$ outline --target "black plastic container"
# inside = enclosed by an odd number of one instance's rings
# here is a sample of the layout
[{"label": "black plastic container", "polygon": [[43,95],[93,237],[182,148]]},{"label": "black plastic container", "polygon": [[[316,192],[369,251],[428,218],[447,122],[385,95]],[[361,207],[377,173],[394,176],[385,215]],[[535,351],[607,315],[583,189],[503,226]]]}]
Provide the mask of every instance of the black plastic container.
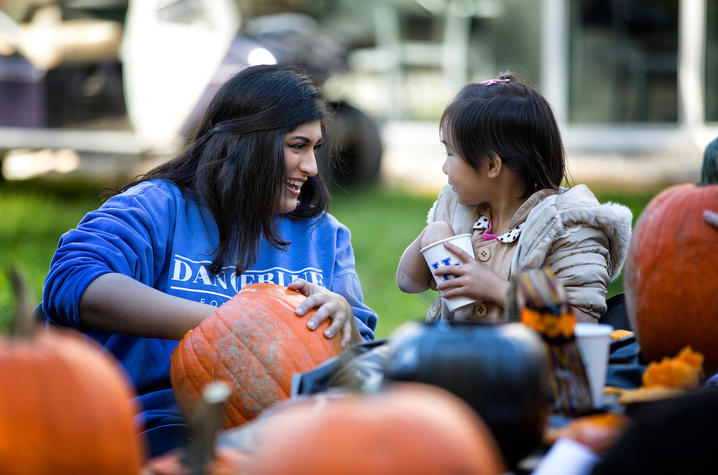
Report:
[{"label": "black plastic container", "polygon": [[551,404],[548,383],[548,368],[541,340],[536,333],[521,323],[499,324],[483,324],[471,322],[439,322],[431,324],[417,324],[397,333],[391,342],[391,350],[387,359],[384,378],[389,381],[415,381],[437,385],[452,392],[473,407],[490,428],[509,467],[514,467],[518,462],[540,446],[542,433],[546,424]]}]

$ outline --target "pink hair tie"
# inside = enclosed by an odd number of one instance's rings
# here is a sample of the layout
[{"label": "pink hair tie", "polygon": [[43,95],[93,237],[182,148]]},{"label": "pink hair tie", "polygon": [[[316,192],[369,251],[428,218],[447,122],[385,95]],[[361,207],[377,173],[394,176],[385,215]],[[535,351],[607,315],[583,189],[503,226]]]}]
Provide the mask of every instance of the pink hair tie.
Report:
[{"label": "pink hair tie", "polygon": [[510,82],[510,80],[508,79],[490,79],[488,80],[482,81],[478,84],[483,85],[492,85],[501,82]]}]

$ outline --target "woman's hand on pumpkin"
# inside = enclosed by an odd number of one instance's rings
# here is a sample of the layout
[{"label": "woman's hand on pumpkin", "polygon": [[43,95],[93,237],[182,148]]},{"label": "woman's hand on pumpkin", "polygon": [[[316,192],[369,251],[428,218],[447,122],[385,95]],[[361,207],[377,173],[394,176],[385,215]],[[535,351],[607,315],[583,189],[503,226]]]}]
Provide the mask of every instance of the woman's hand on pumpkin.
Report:
[{"label": "woman's hand on pumpkin", "polygon": [[340,330],[342,334],[341,345],[346,349],[351,343],[362,341],[351,307],[344,297],[318,285],[312,284],[303,279],[297,279],[288,285],[289,289],[297,290],[308,297],[296,307],[295,313],[301,317],[312,308],[317,308],[316,312],[307,322],[307,327],[313,330],[319,327],[320,323],[328,318],[332,321],[323,334],[328,338],[333,338]]},{"label": "woman's hand on pumpkin", "polygon": [[703,215],[704,221],[708,224],[716,228],[718,228],[718,213],[714,212],[710,210],[704,210]]},{"label": "woman's hand on pumpkin", "polygon": [[439,282],[437,289],[443,297],[448,298],[463,296],[473,298],[479,301],[490,301],[500,305],[504,304],[508,281],[500,277],[487,266],[477,261],[473,257],[457,246],[447,242],[443,245],[461,260],[461,265],[442,266],[435,270],[434,274],[439,276],[451,274],[457,277]]}]

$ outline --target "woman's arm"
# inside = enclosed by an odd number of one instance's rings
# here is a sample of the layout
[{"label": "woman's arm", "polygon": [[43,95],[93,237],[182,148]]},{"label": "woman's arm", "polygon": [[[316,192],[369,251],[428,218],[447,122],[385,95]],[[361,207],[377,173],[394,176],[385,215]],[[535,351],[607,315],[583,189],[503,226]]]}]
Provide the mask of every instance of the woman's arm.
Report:
[{"label": "woman's arm", "polygon": [[[151,288],[163,271],[163,267],[168,261],[175,224],[178,195],[168,184],[146,182],[129,191],[112,197],[99,208],[87,213],[77,227],[63,234],[53,257],[43,288],[43,308],[48,320],[57,325],[72,327],[83,331],[89,328],[106,331],[121,331],[125,326],[136,335],[163,335],[165,330],[151,326],[145,331],[141,325],[145,314],[151,315],[165,307],[166,296]],[[169,334],[177,336],[177,329]],[[130,320],[126,322],[120,321],[126,317]],[[106,311],[108,320],[103,321]],[[174,304],[173,311],[180,305]]]},{"label": "woman's arm", "polygon": [[326,288],[343,297],[349,305],[358,331],[364,341],[371,341],[375,339],[375,332],[378,322],[378,314],[365,303],[361,283],[356,271],[356,262],[351,242],[351,237],[348,229],[343,225],[339,227],[336,242],[336,249],[334,257],[334,267],[331,282]]},{"label": "woman's arm", "polygon": [[187,331],[195,327],[215,310],[212,306],[169,295],[145,285],[128,276],[117,273],[108,273],[98,277],[89,284],[80,301],[80,321],[88,329],[154,338],[181,339]]}]

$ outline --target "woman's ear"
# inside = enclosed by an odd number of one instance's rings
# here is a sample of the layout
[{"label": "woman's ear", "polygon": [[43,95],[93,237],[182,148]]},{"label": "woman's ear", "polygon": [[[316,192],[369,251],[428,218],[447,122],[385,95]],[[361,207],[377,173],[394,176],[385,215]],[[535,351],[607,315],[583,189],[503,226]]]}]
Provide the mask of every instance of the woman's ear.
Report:
[{"label": "woman's ear", "polygon": [[497,177],[500,173],[502,169],[503,165],[501,157],[497,155],[488,155],[486,158],[486,171],[489,178]]}]

